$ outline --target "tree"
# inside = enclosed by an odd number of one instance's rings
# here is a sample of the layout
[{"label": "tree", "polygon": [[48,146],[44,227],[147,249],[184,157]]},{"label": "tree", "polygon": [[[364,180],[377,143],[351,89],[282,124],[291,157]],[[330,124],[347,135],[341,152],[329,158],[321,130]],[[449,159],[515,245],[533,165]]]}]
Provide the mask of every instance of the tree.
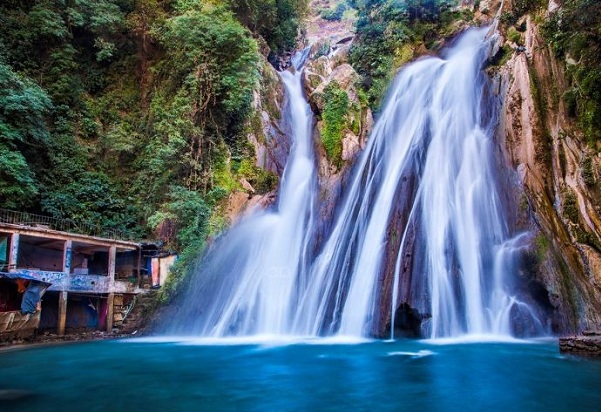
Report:
[{"label": "tree", "polygon": [[14,208],[31,206],[39,190],[37,180],[30,164],[39,151],[43,153],[49,138],[45,117],[52,108],[51,100],[43,90],[32,81],[16,74],[8,65],[0,63],[0,199],[5,207]]},{"label": "tree", "polygon": [[[157,96],[169,102],[157,108],[157,118],[162,118],[161,113],[176,110],[180,115],[176,125],[179,130],[171,130],[170,135],[157,136],[167,144],[174,141],[171,136],[181,135],[186,141],[185,150],[178,155],[185,160],[181,165],[180,176],[189,189],[207,191],[210,185],[211,163],[212,152],[219,139],[223,139],[233,147],[240,136],[244,122],[249,114],[252,92],[258,81],[258,51],[256,42],[228,10],[222,7],[205,7],[192,6],[179,15],[168,19],[163,28],[154,32],[166,49],[169,57],[162,71],[171,87],[165,87],[176,91],[172,96]],[[153,131],[160,133],[160,123],[156,123]]]}]

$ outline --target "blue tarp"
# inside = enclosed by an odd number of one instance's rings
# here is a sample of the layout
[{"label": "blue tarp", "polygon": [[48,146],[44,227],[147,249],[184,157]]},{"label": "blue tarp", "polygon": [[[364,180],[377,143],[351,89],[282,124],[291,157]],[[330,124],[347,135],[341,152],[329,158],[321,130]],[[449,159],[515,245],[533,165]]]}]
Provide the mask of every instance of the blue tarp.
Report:
[{"label": "blue tarp", "polygon": [[6,278],[15,280],[18,279],[30,280],[31,281],[37,282],[45,285],[50,287],[51,283],[43,281],[40,280],[35,277],[24,272],[0,272],[0,278]]},{"label": "blue tarp", "polygon": [[32,314],[36,312],[38,304],[39,303],[44,292],[48,287],[37,282],[30,282],[23,296],[21,307],[21,313],[24,314],[28,313]]},{"label": "blue tarp", "polygon": [[29,281],[28,287],[24,293],[21,306],[21,314],[31,313],[29,314],[35,313],[38,304],[45,291],[52,283],[45,282],[25,273],[13,272],[10,273],[6,272],[0,272],[0,278],[12,279],[13,280],[21,279]]}]

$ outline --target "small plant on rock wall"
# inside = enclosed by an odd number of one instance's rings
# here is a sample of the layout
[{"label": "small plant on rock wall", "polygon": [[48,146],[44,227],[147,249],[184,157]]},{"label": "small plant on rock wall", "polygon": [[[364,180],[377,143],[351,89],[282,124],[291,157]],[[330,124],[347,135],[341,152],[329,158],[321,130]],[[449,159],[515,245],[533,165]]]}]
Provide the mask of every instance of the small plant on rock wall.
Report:
[{"label": "small plant on rock wall", "polygon": [[593,186],[595,183],[595,179],[594,175],[592,158],[586,155],[582,162],[581,168],[581,172],[584,183],[588,186]]},{"label": "small plant on rock wall", "polygon": [[238,172],[241,175],[248,181],[255,190],[257,194],[264,194],[276,189],[279,180],[278,176],[274,173],[261,168],[254,165],[253,161],[249,159],[245,159],[241,161]]},{"label": "small plant on rock wall", "polygon": [[518,45],[522,45],[521,34],[517,31],[515,27],[513,27],[513,26],[509,28],[507,35],[509,40],[514,43]]},{"label": "small plant on rock wall", "polygon": [[336,82],[332,82],[324,89],[324,101],[326,102],[322,113],[323,127],[321,135],[322,141],[329,161],[338,166],[343,162],[341,158],[342,152],[342,140],[347,121],[347,114],[349,106],[349,99],[346,91],[342,90]]},{"label": "small plant on rock wall", "polygon": [[579,214],[577,198],[575,194],[571,190],[567,190],[564,192],[563,203],[563,215],[571,222],[576,224],[579,220]]}]

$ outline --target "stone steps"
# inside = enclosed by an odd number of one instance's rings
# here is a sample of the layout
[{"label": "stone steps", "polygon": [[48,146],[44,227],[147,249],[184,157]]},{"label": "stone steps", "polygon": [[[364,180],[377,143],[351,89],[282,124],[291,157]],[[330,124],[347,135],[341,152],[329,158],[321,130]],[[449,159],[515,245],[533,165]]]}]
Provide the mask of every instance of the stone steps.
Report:
[{"label": "stone steps", "polygon": [[148,317],[152,310],[156,304],[156,300],[158,296],[158,291],[154,290],[150,290],[146,292],[138,294],[133,309],[125,318],[119,328],[121,333],[130,334],[135,332],[140,329],[144,328],[148,322]]}]

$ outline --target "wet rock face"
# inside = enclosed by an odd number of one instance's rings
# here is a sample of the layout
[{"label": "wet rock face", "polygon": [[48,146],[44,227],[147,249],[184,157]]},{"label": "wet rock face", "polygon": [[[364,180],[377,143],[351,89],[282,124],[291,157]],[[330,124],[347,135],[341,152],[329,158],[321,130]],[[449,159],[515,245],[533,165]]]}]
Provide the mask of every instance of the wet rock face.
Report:
[{"label": "wet rock face", "polygon": [[249,142],[255,147],[256,165],[264,169],[275,173],[281,176],[285,166],[292,141],[283,128],[281,116],[284,102],[284,89],[279,76],[273,67],[265,62],[262,69],[262,78],[260,88],[254,95],[253,106],[256,116],[252,130],[248,137]]},{"label": "wet rock face", "polygon": [[375,320],[372,332],[375,336],[386,337],[390,335],[392,316],[392,299],[394,283],[395,268],[403,236],[404,228],[408,227],[403,250],[404,255],[399,258],[401,262],[397,290],[398,297],[395,312],[394,328],[395,336],[420,337],[421,322],[430,316],[428,308],[429,304],[426,296],[420,296],[416,291],[421,289],[419,282],[423,280],[419,273],[414,270],[414,251],[418,235],[414,223],[420,219],[417,215],[412,222],[408,221],[411,211],[412,203],[405,199],[414,199],[417,193],[419,176],[414,169],[405,173],[401,179],[402,184],[396,196],[395,207],[392,211],[390,223],[387,232],[387,240],[385,254],[385,259],[379,281],[380,285],[379,296],[381,303],[378,313],[374,314]]},{"label": "wet rock face", "polygon": [[420,312],[406,303],[402,303],[397,309],[395,314],[394,335],[396,337],[400,337],[417,338],[422,337],[422,323],[426,321],[430,316],[422,314]]},{"label": "wet rock face", "polygon": [[[285,167],[292,142],[289,135],[286,131],[281,116],[285,98],[283,85],[279,76],[273,66],[264,60],[260,68],[261,72],[261,81],[258,87],[254,92],[252,105],[254,114],[250,122],[247,140],[254,150],[255,156],[255,165],[260,168],[272,172],[281,177]],[[275,193],[268,193],[264,195],[257,195],[254,187],[247,180],[241,179],[240,183],[242,190],[235,191],[230,194],[223,210],[225,216],[230,224],[235,223],[238,219],[256,208],[267,208],[273,204],[276,197]],[[265,53],[269,53],[267,48]]]},{"label": "wet rock face", "polygon": [[518,175],[523,191],[521,218],[523,229],[532,232],[532,246],[530,252],[530,264],[523,267],[523,283],[542,285],[547,296],[537,293],[539,305],[545,309],[550,332],[561,334],[575,333],[601,324],[601,285],[599,281],[601,220],[598,212],[601,208],[601,198],[596,187],[595,167],[597,160],[585,142],[581,141],[577,127],[567,115],[562,100],[553,97],[561,96],[568,87],[563,63],[557,61],[541,37],[535,22],[527,18],[524,52],[516,52],[499,71],[501,110],[499,135],[506,157]]}]

